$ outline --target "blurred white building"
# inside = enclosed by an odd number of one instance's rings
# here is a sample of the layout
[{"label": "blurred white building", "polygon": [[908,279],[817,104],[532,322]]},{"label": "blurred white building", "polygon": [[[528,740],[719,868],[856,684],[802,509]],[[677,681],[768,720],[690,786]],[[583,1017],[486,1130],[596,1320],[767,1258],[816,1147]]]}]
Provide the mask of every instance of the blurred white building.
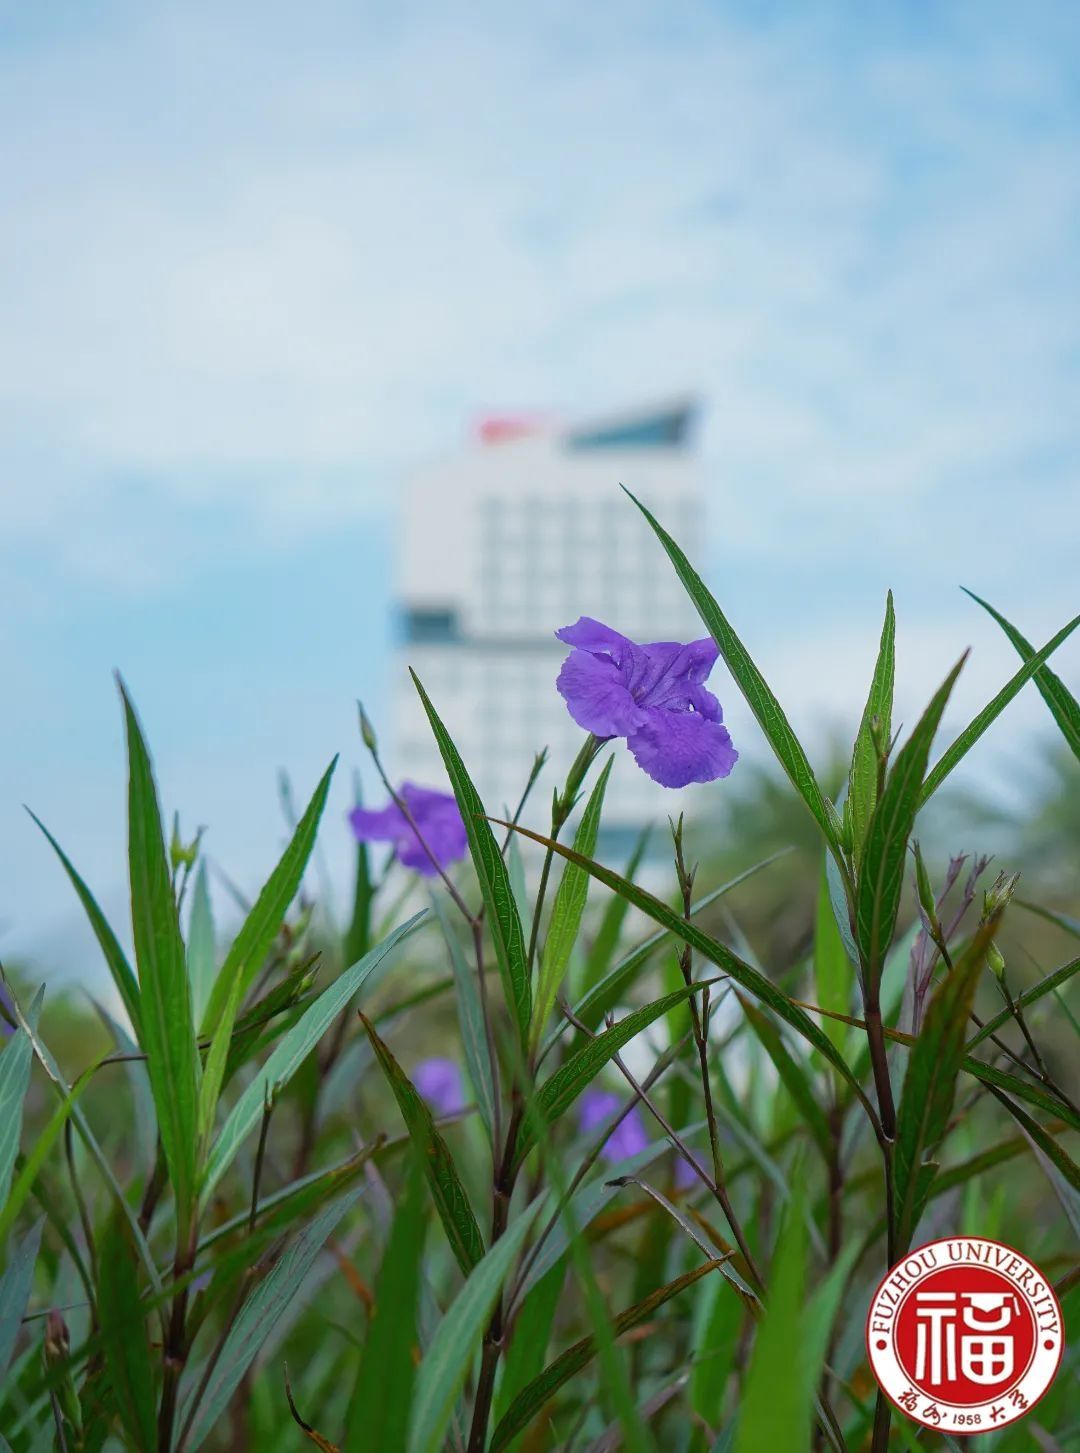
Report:
[{"label": "blurred white building", "polygon": [[[705,633],[663,549],[619,484],[630,487],[693,554],[699,554],[704,535],[704,503],[690,437],[695,412],[690,402],[680,401],[568,428],[500,419],[482,425],[472,448],[420,471],[407,486],[400,537],[400,659],[396,675],[397,775],[427,785],[444,786],[445,771],[407,669],[413,667],[446,723],[489,811],[516,805],[536,751],[548,745],[551,762],[535,792],[531,821],[544,820],[553,787],[560,784],[584,737],[554,686],[566,649],[552,634],[581,615],[592,616],[638,641],[691,639]],[[684,794],[663,789],[644,776],[622,744],[618,744],[605,810],[607,849],[684,805]]]}]

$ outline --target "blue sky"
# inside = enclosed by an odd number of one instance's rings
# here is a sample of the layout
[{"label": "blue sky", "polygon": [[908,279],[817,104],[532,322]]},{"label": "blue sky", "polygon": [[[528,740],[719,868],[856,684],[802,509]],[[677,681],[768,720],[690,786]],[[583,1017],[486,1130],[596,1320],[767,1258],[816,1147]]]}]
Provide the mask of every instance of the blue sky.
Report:
[{"label": "blue sky", "polygon": [[[966,644],[976,648],[957,711],[974,710],[1014,668],[1007,648],[956,588],[961,581],[989,595],[1040,642],[1077,609],[1080,286],[1080,13],[1074,5],[549,4],[129,3],[11,5],[0,6],[0,125],[5,219],[0,239],[0,952],[62,953],[73,972],[90,953],[55,867],[20,810],[26,800],[48,821],[110,905],[122,905],[122,742],[111,669],[124,671],[151,736],[166,802],[211,827],[208,846],[245,886],[256,887],[281,838],[274,777],[284,765],[304,791],[337,749],[356,762],[353,698],[387,702],[395,494],[410,465],[458,444],[476,413],[505,406],[577,414],[693,387],[707,402],[701,445],[712,515],[697,554],[793,717],[811,741],[857,712],[889,584],[900,609],[900,701],[909,714]],[[1007,786],[1042,715],[1027,692],[972,770]],[[753,726],[735,702],[731,730],[753,751]],[[336,817],[325,834],[335,864],[348,854]],[[1080,674],[1080,649],[1059,655],[1065,676]]]}]

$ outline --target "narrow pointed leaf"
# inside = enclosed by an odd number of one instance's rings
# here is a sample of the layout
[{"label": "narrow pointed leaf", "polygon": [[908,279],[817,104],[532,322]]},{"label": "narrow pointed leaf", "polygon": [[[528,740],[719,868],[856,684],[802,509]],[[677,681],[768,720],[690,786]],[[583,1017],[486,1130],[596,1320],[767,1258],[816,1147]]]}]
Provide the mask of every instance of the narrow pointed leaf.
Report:
[{"label": "narrow pointed leaf", "polygon": [[411,673],[430,723],[463,818],[473,862],[481,888],[507,1001],[516,1022],[522,1049],[527,1048],[531,1013],[531,988],[525,938],[507,867],[486,817],[483,804],[470,778],[458,751],[418,678]]},{"label": "narrow pointed leaf", "polygon": [[436,1127],[431,1112],[369,1020],[361,1014],[363,1024],[376,1055],[393,1092],[417,1153],[424,1165],[432,1196],[456,1259],[466,1276],[480,1262],[485,1252],[484,1240],[448,1146]]},{"label": "narrow pointed leaf", "polygon": [[469,1077],[489,1140],[493,1142],[496,1119],[496,1089],[488,1048],[482,1007],[476,982],[476,969],[467,962],[453,927],[448,920],[441,895],[432,894],[432,905],[447,945],[453,975],[459,1023]]},{"label": "narrow pointed leaf", "polygon": [[393,950],[414,931],[425,916],[421,911],[408,920],[344,973],[307,1007],[299,1020],[284,1036],[240,1096],[224,1123],[209,1155],[202,1188],[202,1198],[204,1203],[235,1155],[241,1143],[261,1119],[266,1095],[274,1096],[286,1085],[338,1015]]},{"label": "narrow pointed leaf", "polygon": [[515,1318],[512,1335],[497,1393],[493,1413],[496,1423],[501,1420],[519,1393],[540,1375],[544,1367],[547,1349],[566,1278],[566,1264],[561,1258],[535,1284],[524,1298],[519,1315]]},{"label": "narrow pointed leaf", "polygon": [[408,1448],[410,1453],[442,1453],[454,1405],[469,1370],[493,1308],[534,1217],[525,1211],[475,1266],[439,1324],[419,1368],[415,1386]]},{"label": "narrow pointed leaf", "polygon": [[195,875],[191,911],[188,929],[187,957],[193,1009],[193,1019],[196,1025],[203,1025],[206,1007],[210,997],[216,975],[216,938],[205,859],[200,859]]},{"label": "narrow pointed leaf", "polygon": [[630,491],[626,491],[657,535],[706,627],[712,636],[727,666],[759,723],[777,758],[798,793],[820,826],[833,851],[840,853],[841,826],[833,806],[822,792],[804,751],[779,703],[715,600],[681,549],[650,512]]},{"label": "narrow pointed leaf", "polygon": [[[589,878],[586,871],[569,861],[564,867],[554,901],[543,952],[532,1019],[531,1046],[535,1050],[563,979],[579,932],[587,898]],[[575,833],[574,848],[580,854],[591,858],[595,850],[606,788],[614,759],[610,755],[592,791]]]},{"label": "narrow pointed leaf", "polygon": [[391,1232],[375,1283],[373,1309],[348,1410],[342,1453],[364,1453],[376,1449],[381,1453],[406,1453],[409,1414],[415,1377],[414,1353],[418,1343],[416,1321],[425,1227],[422,1173],[418,1163],[413,1164],[402,1200],[396,1210]]},{"label": "narrow pointed leaf", "polygon": [[[1016,1006],[1021,1012],[1031,1004],[1062,986],[1080,970],[1080,957],[1058,968],[1019,995],[1014,1001]],[[1009,1022],[1014,1017],[1012,1009],[1008,1006],[984,1022],[981,1028],[969,1039],[967,1047],[969,1051]]]},{"label": "narrow pointed leaf", "polygon": [[923,1026],[909,1056],[899,1105],[894,1160],[895,1207],[898,1252],[908,1250],[937,1168],[931,1157],[948,1124],[954,1102],[956,1082],[964,1059],[966,1030],[975,990],[996,925],[997,919],[985,923],[936,989],[928,1005]]},{"label": "narrow pointed leaf", "polygon": [[41,1217],[13,1247],[6,1267],[0,1278],[0,1384],[9,1366],[29,1297],[45,1218]]},{"label": "narrow pointed leaf", "polygon": [[[853,984],[853,968],[843,942],[833,909],[829,889],[826,864],[822,871],[816,913],[814,943],[814,966],[817,1001],[821,1006],[845,1011],[850,1007]],[[846,1037],[845,1029],[839,1021],[827,1018],[823,1029],[840,1052]]]},{"label": "narrow pointed leaf", "polygon": [[114,1211],[99,1245],[98,1310],[103,1347],[113,1400],[125,1429],[134,1446],[149,1449],[156,1445],[154,1376],[144,1310],[140,1300],[135,1255],[123,1217]]},{"label": "narrow pointed leaf", "polygon": [[514,1163],[519,1165],[535,1144],[538,1137],[535,1116],[540,1115],[546,1125],[553,1125],[620,1050],[647,1027],[670,1010],[704,989],[705,984],[694,984],[677,990],[630,1013],[588,1042],[565,1062],[540,1088],[522,1126],[515,1150]]},{"label": "narrow pointed leaf", "polygon": [[125,689],[121,683],[128,744],[129,778],[128,808],[129,856],[133,934],[140,984],[141,1029],[163,1149],[181,1221],[185,1225],[193,1204],[196,1164],[198,1063],[185,949],[181,936],[151,763],[139,723]]},{"label": "narrow pointed leaf", "polygon": [[1080,623],[1080,616],[1076,616],[1065,626],[1039,651],[1030,655],[1022,667],[992,700],[976,716],[949,747],[927,776],[921,795],[921,803],[925,804],[942,783],[1021,689],[1036,673],[1053,652],[1068,638]]},{"label": "narrow pointed leaf", "polygon": [[895,616],[891,589],[887,596],[886,611],[873,678],[854,746],[847,795],[847,811],[851,826],[852,849],[856,864],[860,861],[868,827],[877,799],[878,777],[878,752],[874,738],[876,729],[878,742],[890,743],[895,669]]},{"label": "narrow pointed leaf", "polygon": [[[200,1398],[190,1433],[184,1441],[184,1453],[194,1453],[215,1427],[247,1370],[302,1284],[324,1244],[344,1215],[356,1202],[362,1191],[357,1189],[329,1206],[308,1225],[286,1249],[246,1299],[227,1337],[204,1393]],[[191,1409],[185,1405],[182,1424]]]},{"label": "narrow pointed leaf", "polygon": [[[31,1039],[25,1029],[19,1028],[0,1049],[0,1212],[4,1208],[10,1190],[13,1171],[20,1145],[25,1097],[29,1088],[33,1051]],[[31,1022],[36,1022],[44,995],[44,985],[35,997],[30,1013]]]},{"label": "narrow pointed leaf", "polygon": [[[1072,752],[1080,759],[1080,704],[1060,679],[1046,665],[1042,665],[1034,675],[1035,683]],[[1005,633],[1023,660],[1027,661],[1035,654],[1034,649],[1021,633],[985,600],[965,589],[966,593],[994,619]]]},{"label": "narrow pointed leaf", "polygon": [[[595,1337],[587,1336],[569,1348],[555,1360],[517,1396],[495,1429],[490,1446],[490,1453],[502,1453],[529,1424],[556,1392],[587,1365],[596,1354]],[[723,1264],[715,1258],[700,1265],[669,1282],[638,1303],[615,1316],[613,1326],[615,1335],[619,1336],[650,1319],[660,1307]]]},{"label": "narrow pointed leaf", "polygon": [[876,993],[894,931],[902,890],[909,838],[913,829],[932,742],[954,684],[966,657],[962,657],[936,693],[896,758],[870,822],[857,888],[856,925],[859,947],[867,979],[868,992]]},{"label": "narrow pointed leaf", "polygon": [[200,1138],[205,1144],[212,1130],[217,1102],[224,1077],[231,1037],[239,1005],[250,984],[264,962],[299,887],[316,838],[336,761],[336,757],[321,779],[285,851],[231,945],[211,993],[204,1029],[213,1033],[200,1089],[199,1124]]},{"label": "narrow pointed leaf", "polygon": [[1022,1128],[1026,1136],[1042,1153],[1073,1190],[1080,1193],[1080,1168],[1054,1136],[1003,1093],[992,1086],[990,1091],[1008,1111]]},{"label": "narrow pointed leaf", "polygon": [[112,929],[86,884],[56,840],[34,813],[30,812],[30,816],[50,844],[60,861],[74,888],[101,949],[114,984],[119,994],[136,1038],[141,1044],[140,1025],[140,992],[137,979]]}]

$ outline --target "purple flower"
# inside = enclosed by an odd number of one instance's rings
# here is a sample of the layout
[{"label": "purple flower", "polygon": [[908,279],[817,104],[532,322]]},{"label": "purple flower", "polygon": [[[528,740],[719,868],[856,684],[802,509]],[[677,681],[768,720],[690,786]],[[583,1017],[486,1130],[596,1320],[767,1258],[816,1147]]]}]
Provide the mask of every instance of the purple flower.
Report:
[{"label": "purple flower", "polygon": [[415,1088],[439,1114],[447,1115],[456,1113],[464,1108],[465,1102],[461,1075],[458,1065],[451,1059],[440,1057],[432,1057],[421,1061],[415,1066],[412,1078]]},{"label": "purple flower", "polygon": [[425,842],[441,866],[463,857],[467,846],[466,830],[455,799],[452,795],[404,782],[398,793],[424,839],[423,844],[402,809],[393,800],[382,810],[375,811],[357,807],[348,816],[354,833],[359,841],[391,842],[401,864],[429,878],[438,872],[425,848]]},{"label": "purple flower", "polygon": [[573,649],[560,670],[557,685],[575,722],[600,738],[624,737],[639,766],[659,784],[673,788],[728,776],[738,756],[723,722],[720,703],[703,685],[719,655],[715,643],[708,638],[685,644],[662,642],[639,645],[592,618],[582,617],[574,624],[554,633]]},{"label": "purple flower", "polygon": [[[639,1111],[635,1105],[607,1137],[601,1153],[603,1159],[613,1164],[623,1160],[645,1149],[649,1142]],[[615,1093],[591,1088],[582,1095],[579,1112],[579,1125],[582,1132],[587,1133],[601,1126],[618,1112],[622,1103]]]}]

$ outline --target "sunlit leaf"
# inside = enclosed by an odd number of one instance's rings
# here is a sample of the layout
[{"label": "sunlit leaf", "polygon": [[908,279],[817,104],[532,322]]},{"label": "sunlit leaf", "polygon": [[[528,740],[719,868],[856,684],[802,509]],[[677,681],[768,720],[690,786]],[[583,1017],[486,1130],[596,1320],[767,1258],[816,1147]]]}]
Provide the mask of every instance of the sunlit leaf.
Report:
[{"label": "sunlit leaf", "polygon": [[856,865],[860,862],[870,820],[877,802],[879,762],[878,742],[886,747],[890,744],[895,670],[895,618],[892,592],[888,591],[885,616],[874,673],[853,750],[846,803],[846,816],[851,825],[851,846]]}]

